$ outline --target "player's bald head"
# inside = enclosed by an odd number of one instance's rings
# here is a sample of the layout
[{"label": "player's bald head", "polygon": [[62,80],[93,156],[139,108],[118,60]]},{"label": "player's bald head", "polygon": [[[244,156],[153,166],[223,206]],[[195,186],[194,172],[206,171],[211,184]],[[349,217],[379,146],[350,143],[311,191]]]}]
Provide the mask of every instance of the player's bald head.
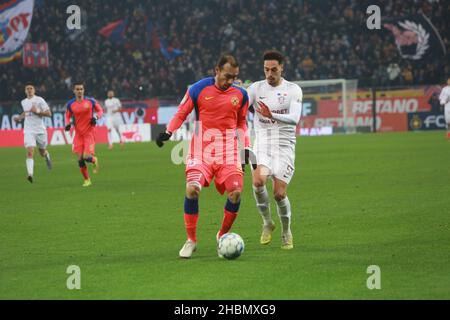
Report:
[{"label": "player's bald head", "polygon": [[226,64],[228,64],[233,68],[238,68],[239,66],[239,64],[234,56],[226,54],[220,57],[216,65],[217,68],[222,69],[224,68]]},{"label": "player's bald head", "polygon": [[236,80],[238,76],[239,72],[239,65],[237,61],[233,56],[229,55],[222,55],[219,59],[216,65],[215,72],[216,73],[215,78],[215,82],[216,86],[223,90],[227,90]]}]

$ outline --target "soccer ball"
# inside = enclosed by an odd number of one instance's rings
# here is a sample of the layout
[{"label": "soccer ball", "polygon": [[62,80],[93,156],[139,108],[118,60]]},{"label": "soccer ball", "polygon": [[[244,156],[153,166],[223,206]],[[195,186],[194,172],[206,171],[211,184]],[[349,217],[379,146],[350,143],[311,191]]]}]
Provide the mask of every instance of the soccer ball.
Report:
[{"label": "soccer ball", "polygon": [[225,258],[230,260],[238,258],[244,250],[244,242],[242,238],[238,234],[234,233],[226,233],[219,239],[218,248],[218,253]]}]

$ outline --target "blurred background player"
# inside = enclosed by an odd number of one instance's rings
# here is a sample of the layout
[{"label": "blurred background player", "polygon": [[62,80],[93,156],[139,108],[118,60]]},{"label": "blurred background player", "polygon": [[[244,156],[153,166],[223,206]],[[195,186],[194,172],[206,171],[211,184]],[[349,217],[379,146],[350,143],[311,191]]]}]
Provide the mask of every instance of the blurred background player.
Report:
[{"label": "blurred background player", "polygon": [[450,78],[448,78],[447,82],[447,86],[442,89],[440,94],[439,99],[441,105],[444,105],[444,113],[447,131],[447,139],[450,139]]},{"label": "blurred background player", "polygon": [[[190,87],[181,102],[178,110],[168,125],[166,131],[159,134],[156,143],[161,147],[182,124],[194,108],[196,116],[195,132],[191,141],[186,166],[186,194],[184,202],[184,219],[188,239],[178,254],[183,258],[190,258],[197,245],[196,230],[199,211],[198,200],[202,187],[208,187],[213,178],[216,188],[220,194],[227,192],[227,199],[224,209],[224,215],[221,228],[216,236],[216,240],[230,230],[237,215],[240,205],[240,198],[243,185],[243,173],[238,152],[237,134],[240,141],[248,147],[250,141],[246,135],[247,129],[246,118],[248,107],[248,97],[246,91],[233,85],[239,73],[239,66],[235,58],[230,55],[223,55],[215,66],[215,77],[209,77],[201,80]],[[211,143],[215,143],[214,156],[209,157],[205,150],[211,149]],[[211,142],[207,137],[210,132],[216,137]]]},{"label": "blurred background player", "polygon": [[263,228],[260,241],[262,245],[270,243],[275,225],[272,219],[268,194],[266,187],[267,178],[271,176],[273,183],[273,191],[282,228],[282,249],[293,249],[293,239],[290,226],[291,220],[291,208],[287,193],[287,187],[294,174],[295,162],[296,127],[300,119],[302,107],[302,91],[299,86],[282,78],[284,63],[284,56],[278,51],[269,51],[264,54],[264,71],[266,79],[252,84],[248,89],[250,104],[254,106],[256,112],[254,120],[255,136],[255,151],[258,164],[257,169],[253,171],[253,190],[258,209],[263,219]]},{"label": "blurred background player", "polygon": [[107,92],[107,98],[104,102],[107,114],[108,141],[108,148],[111,149],[113,148],[113,130],[115,130],[119,137],[121,146],[123,146],[123,142],[121,134],[119,130],[119,126],[124,123],[120,112],[122,107],[121,103],[119,99],[115,97],[113,89]]},{"label": "blurred background player", "polygon": [[16,116],[12,119],[17,122],[24,120],[24,145],[27,150],[26,166],[28,175],[27,180],[31,183],[33,182],[34,168],[34,148],[38,146],[40,155],[45,158],[48,169],[52,169],[52,164],[49,152],[47,150],[47,132],[44,124],[43,117],[51,117],[52,113],[46,101],[41,97],[35,95],[35,87],[31,84],[27,84],[25,87],[26,98],[21,101],[21,105],[24,111],[18,116]]},{"label": "blurred background player", "polygon": [[[83,187],[87,187],[92,184],[87,170],[86,162],[93,164],[93,172],[97,174],[99,167],[98,159],[95,155],[95,137],[94,130],[97,120],[101,118],[103,114],[103,110],[99,104],[94,98],[84,97],[84,84],[79,82],[75,83],[74,82],[73,91],[76,97],[67,103],[67,107],[65,115],[65,130],[69,131],[73,123],[76,132],[73,139],[73,152],[77,154],[80,170],[84,179]],[[74,122],[70,123],[73,116]]]}]

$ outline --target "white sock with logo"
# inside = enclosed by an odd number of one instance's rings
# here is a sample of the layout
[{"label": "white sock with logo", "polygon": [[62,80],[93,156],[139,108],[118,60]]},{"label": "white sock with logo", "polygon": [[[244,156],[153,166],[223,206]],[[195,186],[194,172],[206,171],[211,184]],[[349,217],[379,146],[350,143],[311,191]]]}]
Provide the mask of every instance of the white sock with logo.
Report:
[{"label": "white sock with logo", "polygon": [[290,202],[287,196],[285,198],[280,201],[277,201],[277,210],[282,226],[282,232],[285,233],[290,232],[291,216],[291,209]]},{"label": "white sock with logo", "polygon": [[256,201],[257,207],[263,219],[265,225],[273,224],[273,221],[271,215],[269,200],[268,192],[267,191],[266,186],[258,187],[253,186],[253,191],[254,197]]}]

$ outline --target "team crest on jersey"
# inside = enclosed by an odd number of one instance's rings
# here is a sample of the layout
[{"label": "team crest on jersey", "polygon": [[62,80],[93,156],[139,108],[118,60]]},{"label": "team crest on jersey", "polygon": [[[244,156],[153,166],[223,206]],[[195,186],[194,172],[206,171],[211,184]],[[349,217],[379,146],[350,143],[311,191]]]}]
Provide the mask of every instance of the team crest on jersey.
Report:
[{"label": "team crest on jersey", "polygon": [[287,94],[288,93],[277,93],[279,103],[282,104],[284,104],[286,102]]},{"label": "team crest on jersey", "polygon": [[239,99],[237,96],[233,96],[231,99],[231,103],[234,107],[235,106],[239,105],[240,100]]},{"label": "team crest on jersey", "polygon": [[84,106],[86,109],[90,107],[89,103],[84,103]]}]

